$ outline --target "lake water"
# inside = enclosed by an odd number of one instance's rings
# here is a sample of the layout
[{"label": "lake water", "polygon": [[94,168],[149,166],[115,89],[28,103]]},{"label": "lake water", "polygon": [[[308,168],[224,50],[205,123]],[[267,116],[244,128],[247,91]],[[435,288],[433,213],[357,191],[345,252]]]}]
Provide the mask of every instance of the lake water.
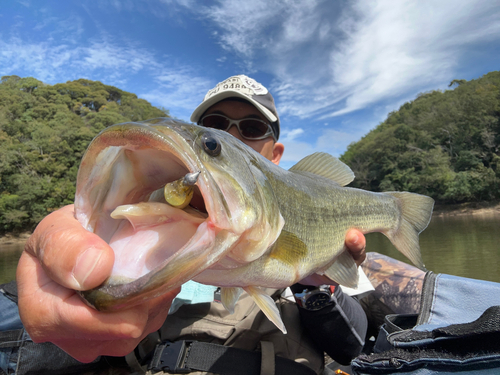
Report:
[{"label": "lake water", "polygon": [[[436,273],[443,273],[491,281],[500,282],[500,213],[475,215],[439,216],[434,216],[429,226],[420,236],[421,249],[424,262],[427,268]],[[23,246],[17,245],[0,245],[0,284],[15,279],[15,271]],[[389,240],[379,233],[367,234],[367,251],[375,251],[403,261],[408,261],[392,245]]]},{"label": "lake water", "polygon": [[15,279],[15,274],[18,261],[23,249],[24,245],[12,245],[0,245],[0,284],[5,283],[14,279]]},{"label": "lake water", "polygon": [[[446,216],[437,216],[433,217],[427,229],[420,234],[420,243],[422,256],[427,269],[437,273],[442,273],[491,281],[500,282],[500,214],[485,214]],[[385,236],[379,233],[367,234],[367,251],[376,251],[400,260],[408,262],[405,257],[396,250]]]}]

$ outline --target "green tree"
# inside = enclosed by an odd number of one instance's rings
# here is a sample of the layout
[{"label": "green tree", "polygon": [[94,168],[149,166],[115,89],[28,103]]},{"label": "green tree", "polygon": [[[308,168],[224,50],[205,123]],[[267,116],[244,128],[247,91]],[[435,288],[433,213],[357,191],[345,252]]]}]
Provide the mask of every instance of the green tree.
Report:
[{"label": "green tree", "polygon": [[354,186],[376,191],[389,190],[405,190],[430,195],[438,201],[444,203],[499,199],[500,193],[497,188],[500,175],[498,168],[500,143],[500,72],[491,72],[479,79],[470,81],[456,80],[451,82],[450,87],[456,85],[455,89],[444,91],[434,91],[420,95],[413,101],[405,103],[396,111],[389,114],[386,120],[357,142],[350,145],[340,159],[351,166],[357,177]]},{"label": "green tree", "polygon": [[89,143],[101,130],[112,124],[129,121],[139,121],[151,118],[168,116],[168,111],[154,107],[145,100],[139,99],[136,95],[102,83],[84,79],[53,85],[47,85],[33,77],[3,76],[0,81],[0,233],[30,230],[48,213],[73,201],[75,192],[75,184],[79,163]]}]

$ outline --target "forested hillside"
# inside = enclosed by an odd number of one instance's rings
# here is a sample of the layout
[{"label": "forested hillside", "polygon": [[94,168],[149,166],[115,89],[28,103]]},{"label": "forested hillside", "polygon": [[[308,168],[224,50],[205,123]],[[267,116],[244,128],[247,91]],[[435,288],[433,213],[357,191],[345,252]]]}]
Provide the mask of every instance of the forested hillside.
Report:
[{"label": "forested hillside", "polygon": [[[397,111],[390,113],[387,119],[359,141],[350,145],[341,159],[351,167],[357,176],[352,186],[374,191],[410,191],[432,196],[440,203],[451,203],[500,199],[500,72],[492,72],[479,79],[470,81],[454,80],[446,92],[436,91],[422,94],[412,102],[406,103]],[[30,230],[48,213],[73,201],[77,171],[82,156],[89,142],[99,131],[112,124],[168,116],[168,111],[154,107],[134,94],[98,82],[82,79],[57,85],[48,85],[30,77],[5,76],[0,79],[0,233]]]},{"label": "forested hillside", "polygon": [[62,206],[73,202],[75,191],[75,181],[80,160],[88,144],[97,133],[109,125],[132,120],[137,121],[158,117],[168,116],[168,111],[156,108],[143,99],[138,99],[136,95],[99,82],[82,79],[61,84],[51,85],[44,84],[34,78],[22,78],[15,76],[4,76],[0,82],[0,233],[30,230],[45,216],[52,211]]},{"label": "forested hillside", "polygon": [[413,101],[406,103],[397,111],[390,113],[387,119],[359,141],[350,145],[341,159],[351,167],[356,175],[354,186],[374,191],[410,191],[428,195],[442,203],[455,203],[471,201],[484,201],[500,199],[500,72],[492,72],[479,79],[470,81],[455,80],[450,83],[450,89],[444,92],[436,91],[423,94]]}]

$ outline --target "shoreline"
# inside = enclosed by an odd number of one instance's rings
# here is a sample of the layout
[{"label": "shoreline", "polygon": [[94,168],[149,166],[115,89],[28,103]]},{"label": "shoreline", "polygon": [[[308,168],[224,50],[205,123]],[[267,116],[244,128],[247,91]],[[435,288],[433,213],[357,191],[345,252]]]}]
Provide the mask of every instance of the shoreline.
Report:
[{"label": "shoreline", "polygon": [[[436,204],[433,211],[433,217],[438,216],[440,217],[445,216],[472,215],[495,214],[500,214],[500,201],[493,201],[491,202],[471,202],[459,204],[448,204],[446,205]],[[18,234],[7,234],[0,236],[0,246],[7,245],[23,245],[33,232],[23,232]]]},{"label": "shoreline", "polygon": [[24,244],[30,236],[31,236],[32,232],[21,232],[23,233],[15,234],[7,234],[0,236],[0,246],[9,245],[24,245]]},{"label": "shoreline", "polygon": [[447,216],[470,215],[497,214],[500,214],[500,201],[492,201],[490,202],[470,202],[458,204],[436,204],[433,211],[433,216]]}]

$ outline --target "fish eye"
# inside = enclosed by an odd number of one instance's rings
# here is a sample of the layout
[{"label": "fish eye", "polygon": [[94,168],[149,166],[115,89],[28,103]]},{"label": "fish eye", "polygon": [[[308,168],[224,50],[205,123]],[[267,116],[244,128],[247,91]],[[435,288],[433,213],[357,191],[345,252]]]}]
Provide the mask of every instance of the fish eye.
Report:
[{"label": "fish eye", "polygon": [[201,139],[203,146],[204,149],[207,154],[211,156],[218,156],[221,152],[221,145],[219,141],[213,133],[209,132],[205,132],[202,136]]}]

